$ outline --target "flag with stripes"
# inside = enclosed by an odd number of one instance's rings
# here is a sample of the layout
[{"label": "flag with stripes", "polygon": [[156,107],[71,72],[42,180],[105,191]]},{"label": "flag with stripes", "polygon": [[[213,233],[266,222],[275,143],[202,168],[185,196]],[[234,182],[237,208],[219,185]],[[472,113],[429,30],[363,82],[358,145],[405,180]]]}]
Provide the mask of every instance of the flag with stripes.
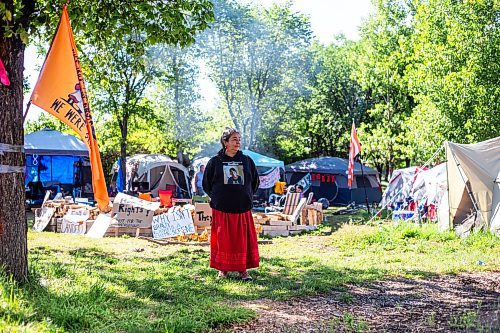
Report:
[{"label": "flag with stripes", "polygon": [[351,188],[353,178],[354,174],[354,165],[356,157],[361,153],[361,145],[359,140],[357,136],[354,120],[353,120],[351,132],[350,143],[349,155],[348,172],[348,187]]}]

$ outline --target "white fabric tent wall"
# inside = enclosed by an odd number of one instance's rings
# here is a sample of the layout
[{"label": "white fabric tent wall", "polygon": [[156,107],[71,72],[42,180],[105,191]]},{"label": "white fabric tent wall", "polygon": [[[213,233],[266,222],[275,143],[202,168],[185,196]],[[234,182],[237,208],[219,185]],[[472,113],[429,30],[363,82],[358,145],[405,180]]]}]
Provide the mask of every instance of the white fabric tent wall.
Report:
[{"label": "white fabric tent wall", "polygon": [[446,148],[447,164],[449,211],[450,226],[461,221],[476,207],[483,221],[493,232],[493,228],[498,228],[499,223],[500,195],[499,181],[500,165],[500,136],[486,141],[475,144],[459,144],[448,142],[445,143]]},{"label": "white fabric tent wall", "polygon": [[438,206],[441,202],[441,200],[446,193],[447,189],[446,164],[442,163],[430,169],[421,171],[417,175],[414,182],[411,195],[415,201],[425,201],[426,204],[434,204]]}]

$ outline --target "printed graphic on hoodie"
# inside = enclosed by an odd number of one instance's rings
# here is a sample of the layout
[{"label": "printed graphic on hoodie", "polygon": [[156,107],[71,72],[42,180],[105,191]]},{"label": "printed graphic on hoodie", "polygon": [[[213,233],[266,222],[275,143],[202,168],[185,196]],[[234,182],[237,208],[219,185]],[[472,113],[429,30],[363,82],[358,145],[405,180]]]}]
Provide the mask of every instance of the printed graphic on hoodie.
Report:
[{"label": "printed graphic on hoodie", "polygon": [[224,162],[223,164],[224,180],[224,184],[233,184],[244,185],[244,171],[242,162]]}]

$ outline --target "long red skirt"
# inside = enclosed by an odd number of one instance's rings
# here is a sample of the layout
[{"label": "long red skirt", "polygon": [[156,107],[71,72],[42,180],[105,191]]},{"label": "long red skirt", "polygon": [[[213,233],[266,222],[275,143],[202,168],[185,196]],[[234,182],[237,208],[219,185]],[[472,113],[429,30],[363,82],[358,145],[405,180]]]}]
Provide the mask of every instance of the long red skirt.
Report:
[{"label": "long red skirt", "polygon": [[259,266],[259,256],[257,238],[251,210],[241,214],[235,213],[226,213],[212,209],[211,244],[210,267],[223,271],[244,271],[250,268],[254,268]]}]

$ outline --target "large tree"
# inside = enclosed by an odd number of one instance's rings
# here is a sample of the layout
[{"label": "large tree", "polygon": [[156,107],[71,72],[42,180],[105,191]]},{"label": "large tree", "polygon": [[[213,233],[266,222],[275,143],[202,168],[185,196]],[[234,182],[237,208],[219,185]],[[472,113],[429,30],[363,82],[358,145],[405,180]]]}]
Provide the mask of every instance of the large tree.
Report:
[{"label": "large tree", "polygon": [[361,28],[361,43],[355,76],[357,80],[368,94],[369,99],[374,106],[368,111],[370,118],[361,128],[360,139],[363,144],[363,157],[377,166],[380,171],[383,164],[388,174],[403,161],[410,163],[405,147],[407,147],[407,137],[404,125],[415,105],[414,99],[409,90],[405,75],[408,66],[411,61],[411,53],[410,40],[413,32],[412,19],[414,12],[412,1],[398,0],[379,0],[374,2],[376,12]]},{"label": "large tree", "polygon": [[[123,0],[118,7],[116,1],[76,0],[71,2],[69,11],[74,31],[77,35],[77,44],[92,46],[97,54],[106,44],[109,39],[125,41],[123,47],[138,46],[139,43],[125,43],[127,38],[140,40],[142,45],[149,45],[161,42],[172,44],[186,45],[194,41],[195,32],[205,28],[212,17],[211,3],[207,0],[138,1],[132,0]],[[29,36],[37,35],[41,32],[46,36],[53,33],[64,1],[57,2],[45,0],[34,1],[22,0],[9,0],[0,2],[0,57],[4,62],[12,83],[9,87],[0,86],[0,143],[16,146],[23,146],[23,134],[22,113],[23,91],[24,51]],[[24,176],[22,172],[0,173],[0,174],[0,200],[2,204],[0,214],[0,264],[18,280],[27,279],[27,259],[26,222],[24,210]],[[24,166],[22,153],[11,146],[10,151],[0,155],[0,165],[19,167]],[[93,68],[94,72],[103,68]],[[8,169],[2,166],[2,170]]]},{"label": "large tree", "polygon": [[207,34],[204,45],[212,73],[212,77],[221,94],[235,126],[243,133],[243,146],[255,146],[258,132],[260,130],[265,113],[274,110],[281,93],[288,94],[288,89],[282,89],[284,85],[293,86],[303,82],[292,75],[293,71],[299,72],[303,62],[303,51],[310,45],[311,33],[309,22],[305,16],[292,12],[290,2],[282,6],[275,5],[268,9],[245,5],[230,0],[226,1],[216,1],[216,20],[211,30]]}]

